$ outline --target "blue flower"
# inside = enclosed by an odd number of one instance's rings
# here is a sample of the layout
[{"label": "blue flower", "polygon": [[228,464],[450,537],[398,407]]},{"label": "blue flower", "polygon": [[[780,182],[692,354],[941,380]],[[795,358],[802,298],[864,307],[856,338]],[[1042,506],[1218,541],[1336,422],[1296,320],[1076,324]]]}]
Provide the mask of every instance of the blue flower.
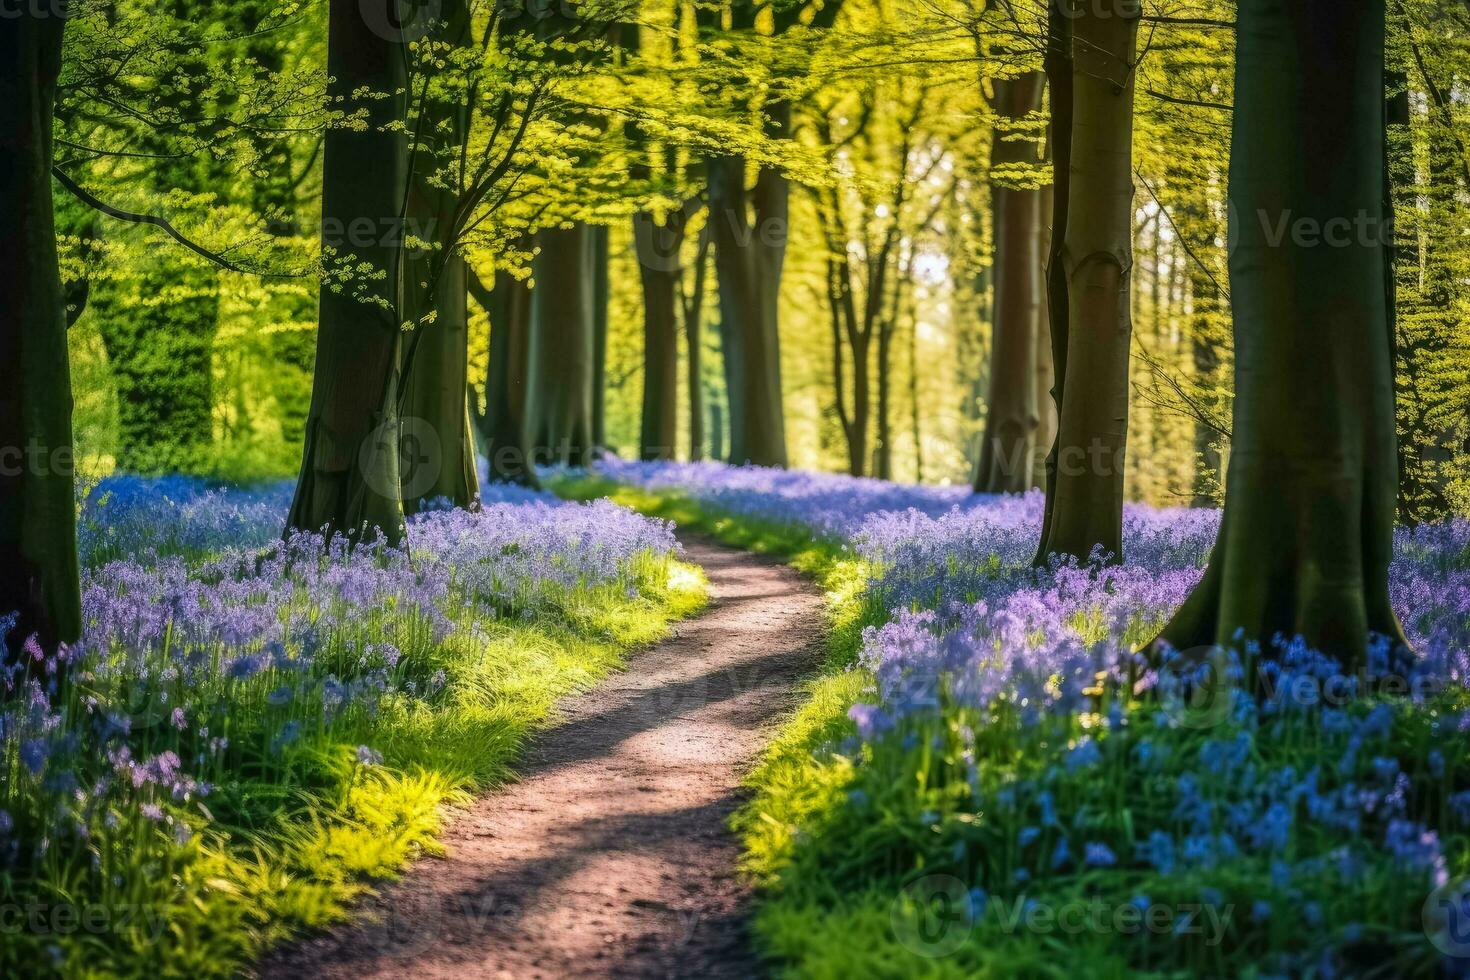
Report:
[{"label": "blue flower", "polygon": [[1056,816],[1052,793],[1044,790],[1036,798],[1041,811],[1041,821],[1044,826],[1052,827],[1058,824]]},{"label": "blue flower", "polygon": [[1106,844],[1098,842],[1088,842],[1085,847],[1085,863],[1090,866],[1097,867],[1110,867],[1117,863],[1116,855]]},{"label": "blue flower", "polygon": [[968,892],[970,916],[972,923],[982,919],[987,908],[989,899],[988,893],[984,888],[976,886]]},{"label": "blue flower", "polygon": [[1074,772],[1080,769],[1093,767],[1101,761],[1101,752],[1096,742],[1090,738],[1085,738],[1067,754],[1066,765],[1068,771]]},{"label": "blue flower", "polygon": [[19,755],[22,762],[32,774],[39,774],[44,767],[49,754],[49,747],[45,739],[35,738],[24,741],[20,746]]}]

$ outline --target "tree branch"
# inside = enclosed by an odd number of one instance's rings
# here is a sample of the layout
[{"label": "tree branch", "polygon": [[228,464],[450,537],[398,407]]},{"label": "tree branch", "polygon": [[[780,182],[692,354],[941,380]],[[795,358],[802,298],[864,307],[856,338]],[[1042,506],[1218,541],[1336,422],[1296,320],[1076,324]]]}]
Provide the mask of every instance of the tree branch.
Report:
[{"label": "tree branch", "polygon": [[301,274],[263,272],[243,267],[191,240],[176,230],[166,218],[126,211],[107,204],[84,189],[58,167],[52,167],[52,174],[63,187],[79,200],[105,215],[123,221],[157,227],[186,248],[221,268],[241,274],[267,278],[300,278]]}]

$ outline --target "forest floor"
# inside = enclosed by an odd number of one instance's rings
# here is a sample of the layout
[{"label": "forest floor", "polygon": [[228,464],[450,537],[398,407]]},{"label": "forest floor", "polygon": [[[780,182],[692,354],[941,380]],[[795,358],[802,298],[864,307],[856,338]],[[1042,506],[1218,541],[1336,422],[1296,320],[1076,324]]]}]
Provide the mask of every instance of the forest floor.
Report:
[{"label": "forest floor", "polygon": [[562,720],[531,745],[518,782],[481,800],[453,820],[444,837],[445,855],[417,863],[401,881],[385,885],[349,925],[278,951],[260,967],[263,977],[367,978],[749,977],[761,973],[746,929],[750,887],[735,872],[740,849],[727,821],[745,796],[741,783],[779,720],[798,704],[797,681],[821,662],[824,621],[822,596],[792,570],[768,558],[688,539],[684,558],[705,568],[712,601],[701,617],[678,625],[676,635],[631,657],[627,670],[564,705]]}]

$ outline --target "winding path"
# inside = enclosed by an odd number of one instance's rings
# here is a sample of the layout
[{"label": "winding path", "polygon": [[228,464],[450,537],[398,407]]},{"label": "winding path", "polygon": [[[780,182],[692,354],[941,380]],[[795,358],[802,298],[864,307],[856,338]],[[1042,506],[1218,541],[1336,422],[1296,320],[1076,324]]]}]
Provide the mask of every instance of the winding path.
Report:
[{"label": "winding path", "polygon": [[739,849],[725,822],[741,801],[740,779],[765,743],[771,724],[794,704],[794,682],[813,667],[819,655],[823,619],[821,597],[792,570],[764,558],[698,541],[686,541],[687,558],[707,570],[712,602],[700,617],[680,624],[672,637],[631,657],[627,670],[565,705],[564,719],[532,744],[520,781],[484,798],[453,821],[446,834],[447,857],[421,861],[399,882],[385,886],[355,923],[280,951],[260,966],[268,978],[466,978],[751,977],[761,973],[745,934],[748,891],[733,872]]}]

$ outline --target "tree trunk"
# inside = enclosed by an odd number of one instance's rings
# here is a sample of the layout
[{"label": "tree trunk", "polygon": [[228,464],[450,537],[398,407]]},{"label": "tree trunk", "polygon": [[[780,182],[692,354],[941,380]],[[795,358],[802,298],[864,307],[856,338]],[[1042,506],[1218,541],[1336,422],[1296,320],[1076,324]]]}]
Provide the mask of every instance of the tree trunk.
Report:
[{"label": "tree trunk", "polygon": [[[1048,510],[1038,559],[1054,554],[1087,559],[1094,551],[1120,562],[1131,322],[1130,293],[1132,218],[1132,131],[1135,51],[1140,12],[1137,0],[1116,0],[1115,11],[1084,3],[1072,9],[1071,90],[1055,102],[1068,101],[1070,136],[1065,152],[1057,139],[1058,166],[1069,165],[1066,218],[1054,231],[1062,243],[1051,271],[1052,292],[1053,329],[1063,331],[1054,348],[1057,373],[1058,437],[1048,461]],[[1055,128],[1064,122],[1054,116]]]},{"label": "tree trunk", "polygon": [[699,235],[693,286],[687,301],[682,299],[682,277],[680,282],[687,352],[687,376],[690,444],[689,457],[690,461],[700,461],[703,457],[705,437],[703,361],[703,320],[710,235],[706,226]]},{"label": "tree trunk", "polygon": [[1040,107],[1045,75],[1031,71],[1014,79],[995,79],[993,108],[998,118],[991,149],[992,187],[992,219],[994,231],[994,312],[985,429],[973,483],[976,493],[1022,492],[1030,488],[1035,434],[1039,421],[1036,411],[1036,322],[1039,300],[1040,256],[1039,252],[1040,192],[1007,186],[1007,170],[1040,162],[1034,141],[1014,138],[1015,125]]},{"label": "tree trunk", "polygon": [[432,323],[420,324],[412,356],[408,363],[401,398],[401,479],[403,508],[408,513],[416,513],[432,500],[446,499],[457,508],[474,508],[479,498],[479,484],[468,409],[468,329],[467,268],[462,256],[452,255],[440,273],[433,308],[436,317]]},{"label": "tree trunk", "polygon": [[859,477],[868,472],[868,439],[871,410],[871,374],[872,368],[870,335],[865,331],[860,333],[855,330],[850,334],[849,343],[852,359],[852,401],[850,430],[848,435],[850,475]]},{"label": "tree trunk", "polygon": [[527,403],[529,367],[531,290],[527,284],[502,271],[497,272],[493,291],[485,291],[477,277],[471,276],[470,288],[490,319],[490,344],[486,383],[486,409],[482,429],[490,481],[539,487],[528,444]]},{"label": "tree trunk", "polygon": [[893,330],[890,324],[885,323],[879,326],[876,363],[877,403],[877,416],[875,456],[873,471],[877,479],[892,480],[892,421],[891,417],[892,389],[892,350]]},{"label": "tree trunk", "polygon": [[1034,392],[1038,424],[1034,441],[1031,487],[1044,489],[1046,484],[1046,456],[1056,437],[1057,427],[1056,406],[1051,394],[1055,381],[1054,373],[1050,313],[1046,284],[1045,268],[1052,244],[1052,231],[1050,225],[1054,211],[1054,187],[1048,186],[1040,191],[1038,267],[1038,301],[1036,313],[1035,371],[1036,377]]},{"label": "tree trunk", "polygon": [[644,460],[673,459],[676,450],[678,407],[678,304],[679,279],[682,273],[680,253],[684,237],[685,217],[682,211],[666,215],[662,225],[650,212],[640,212],[633,217],[634,235],[644,301],[644,378],[640,438],[640,458]]},{"label": "tree trunk", "polygon": [[[347,111],[361,111],[365,117],[365,129],[329,128],[325,136],[323,174],[323,247],[325,268],[312,399],[301,473],[288,520],[289,529],[347,534],[352,541],[378,532],[393,544],[403,539],[404,525],[400,496],[399,368],[401,341],[401,252],[390,224],[404,212],[408,145],[402,130],[405,115],[406,51],[373,25],[392,23],[392,0],[331,0],[328,35],[329,95]],[[365,266],[371,275],[352,274]]]},{"label": "tree trunk", "polygon": [[1230,204],[1237,218],[1230,264],[1236,359],[1233,438],[1222,527],[1203,579],[1162,635],[1178,649],[1298,635],[1352,670],[1365,663],[1369,631],[1405,642],[1387,593],[1396,492],[1394,369],[1388,302],[1387,205],[1383,118],[1385,13],[1383,0],[1346,5],[1335,0],[1243,0],[1239,6]]},{"label": "tree trunk", "polygon": [[596,351],[596,233],[591,225],[579,223],[570,228],[542,230],[537,236],[539,251],[533,263],[535,286],[531,294],[530,392],[528,400],[533,461],[581,466],[590,461],[593,447]]},{"label": "tree trunk", "polygon": [[915,482],[920,484],[924,483],[924,458],[919,391],[918,344],[918,325],[916,316],[910,315],[909,319],[908,382],[908,390],[910,405],[910,426],[915,458]]},{"label": "tree trunk", "polygon": [[710,404],[710,423],[711,457],[716,460],[724,459],[725,455],[726,420],[723,403],[716,401]]},{"label": "tree trunk", "polygon": [[[1219,291],[1209,276],[1195,263],[1191,263],[1189,274],[1192,310],[1191,350],[1196,382],[1202,392],[1219,390],[1221,372],[1220,354],[1214,333],[1214,326],[1219,309]],[[1194,445],[1196,462],[1192,504],[1197,507],[1212,507],[1218,505],[1218,494],[1223,476],[1220,434],[1201,418],[1194,421]],[[1205,404],[1213,406],[1213,398]]]},{"label": "tree trunk", "polygon": [[1051,532],[1054,518],[1057,486],[1061,410],[1066,373],[1070,297],[1063,260],[1064,242],[1070,204],[1072,132],[1074,113],[1072,30],[1069,0],[1049,0],[1046,47],[1044,61],[1049,103],[1049,130],[1052,164],[1052,187],[1049,248],[1046,255],[1044,300],[1052,346],[1053,383],[1050,394],[1057,420],[1057,430],[1045,459],[1043,524],[1035,564],[1042,565],[1048,561]]},{"label": "tree trunk", "polygon": [[604,225],[591,226],[592,296],[592,320],[593,354],[591,382],[592,390],[592,414],[591,447],[598,450],[606,446],[606,370],[610,299],[611,295],[610,277],[610,241],[609,228]]},{"label": "tree trunk", "polygon": [[17,15],[0,33],[0,192],[6,233],[0,236],[0,406],[0,616],[17,615],[10,629],[0,628],[0,644],[15,659],[21,643],[34,635],[44,649],[79,640],[81,622],[71,438],[72,399],[67,346],[65,305],[58,265],[52,195],[52,116],[61,64],[64,19],[35,12]]},{"label": "tree trunk", "polygon": [[[409,201],[409,228],[418,239],[439,243],[436,251],[423,250],[410,257],[405,283],[405,320],[417,325],[407,341],[400,408],[402,427],[400,462],[404,511],[415,514],[431,501],[444,498],[458,508],[473,508],[479,501],[479,483],[468,408],[468,268],[454,242],[459,193],[444,184],[446,162],[454,159],[468,134],[468,107],[429,97],[421,128],[429,145],[415,154]],[[473,42],[467,0],[444,0],[437,40],[464,49]]]},{"label": "tree trunk", "polygon": [[[789,186],[786,177],[768,168],[761,168],[753,191],[745,188],[746,163],[743,157],[724,157],[709,161],[710,229],[715,249],[730,416],[730,462],[783,467],[787,464],[777,311],[787,237]],[[772,108],[772,134],[779,137],[790,131],[790,106],[783,103]]]}]

